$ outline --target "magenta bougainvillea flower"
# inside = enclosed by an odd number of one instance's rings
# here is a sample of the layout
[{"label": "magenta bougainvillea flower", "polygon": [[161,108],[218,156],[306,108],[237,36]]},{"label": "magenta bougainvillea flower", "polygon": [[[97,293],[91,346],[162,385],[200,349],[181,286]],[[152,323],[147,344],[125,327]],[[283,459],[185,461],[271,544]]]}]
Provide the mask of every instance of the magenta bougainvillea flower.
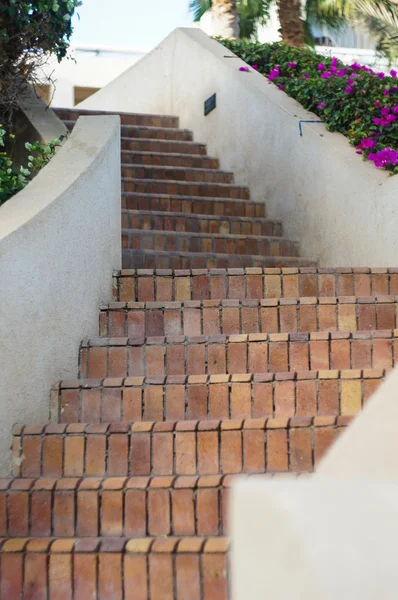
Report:
[{"label": "magenta bougainvillea flower", "polygon": [[383,72],[379,72],[377,75],[377,76],[380,80],[383,79],[384,79],[385,75]]},{"label": "magenta bougainvillea flower", "polygon": [[248,72],[250,71],[249,67],[241,67],[240,66],[239,71],[244,72]]},{"label": "magenta bougainvillea flower", "polygon": [[346,94],[352,94],[354,92],[354,88],[351,86],[347,86],[344,91],[345,91]]},{"label": "magenta bougainvillea flower", "polygon": [[323,73],[322,71],[321,78],[323,79],[327,79],[331,77],[332,77],[332,73],[329,71],[324,71]]},{"label": "magenta bougainvillea flower", "polygon": [[252,68],[257,71],[258,71],[259,67],[257,64],[253,64],[255,65],[252,65]]},{"label": "magenta bougainvillea flower", "polygon": [[390,72],[391,77],[396,78],[397,76],[397,71],[393,69],[391,69]]},{"label": "magenta bougainvillea flower", "polygon": [[384,116],[388,115],[390,111],[390,108],[388,107],[383,107],[380,111],[380,113]]},{"label": "magenta bougainvillea flower", "polygon": [[280,75],[279,67],[277,66],[273,68],[273,69],[268,76],[269,81],[273,81],[273,80],[278,78]]},{"label": "magenta bougainvillea flower", "polygon": [[337,74],[338,77],[342,77],[346,76],[346,69],[342,69],[338,71]]},{"label": "magenta bougainvillea flower", "polygon": [[306,79],[310,78],[310,73],[306,72],[303,77],[302,79],[304,80],[308,80]]},{"label": "magenta bougainvillea flower", "polygon": [[285,88],[285,86],[283,85],[279,85],[279,89],[283,91]]},{"label": "magenta bougainvillea flower", "polygon": [[375,166],[380,168],[381,167],[386,167],[392,165],[394,166],[398,164],[398,152],[393,150],[389,148],[385,148],[375,153],[371,153],[368,155],[368,159],[374,162]]},{"label": "magenta bougainvillea flower", "polygon": [[326,103],[322,101],[323,102],[321,102],[317,105],[317,109],[320,109],[321,110],[325,108],[326,107]]},{"label": "magenta bougainvillea flower", "polygon": [[370,138],[365,138],[357,145],[357,149],[371,149],[376,145],[376,141]]},{"label": "magenta bougainvillea flower", "polygon": [[397,105],[392,108],[394,109],[392,109],[394,114],[398,114],[398,107]]},{"label": "magenta bougainvillea flower", "polygon": [[326,67],[324,63],[319,63],[317,67],[318,70],[323,71],[327,68]]},{"label": "magenta bougainvillea flower", "polygon": [[297,65],[297,63],[295,62],[289,62],[288,65],[289,68],[295,68]]},{"label": "magenta bougainvillea flower", "polygon": [[386,87],[386,89],[384,89],[383,94],[385,96],[389,96],[389,91]]},{"label": "magenta bougainvillea flower", "polygon": [[381,106],[379,105],[381,104],[379,100],[376,100],[374,104],[375,107]]}]

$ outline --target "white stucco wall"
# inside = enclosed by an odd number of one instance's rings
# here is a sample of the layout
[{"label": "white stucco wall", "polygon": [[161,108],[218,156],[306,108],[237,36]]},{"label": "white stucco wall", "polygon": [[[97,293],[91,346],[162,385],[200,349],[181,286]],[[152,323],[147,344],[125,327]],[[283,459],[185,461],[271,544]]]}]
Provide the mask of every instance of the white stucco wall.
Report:
[{"label": "white stucco wall", "polygon": [[[129,111],[179,115],[181,126],[193,129],[196,140],[207,142],[209,153],[220,158],[222,168],[234,171],[238,183],[250,185],[253,199],[260,202],[265,200],[269,216],[283,219],[286,234],[300,240],[303,255],[319,257],[322,266],[395,266],[398,253],[398,215],[396,210],[398,199],[398,177],[392,178],[369,163],[364,163],[342,135],[328,132],[322,124],[303,124],[304,137],[299,136],[298,120],[317,118],[256,72],[245,73],[238,70],[245,63],[198,29],[177,29],[155,49],[114,81],[81,104],[81,108]],[[213,93],[217,93],[217,109],[205,118],[203,112],[203,101]]]},{"label": "white stucco wall", "polygon": [[79,343],[83,337],[98,335],[98,309],[101,303],[110,301],[112,297],[112,270],[120,267],[120,121],[118,116],[80,118],[69,139],[51,161],[27,187],[0,208],[0,425],[0,475],[9,474],[9,450],[12,426],[16,423],[46,423],[49,419],[50,388],[58,379],[77,377]]}]

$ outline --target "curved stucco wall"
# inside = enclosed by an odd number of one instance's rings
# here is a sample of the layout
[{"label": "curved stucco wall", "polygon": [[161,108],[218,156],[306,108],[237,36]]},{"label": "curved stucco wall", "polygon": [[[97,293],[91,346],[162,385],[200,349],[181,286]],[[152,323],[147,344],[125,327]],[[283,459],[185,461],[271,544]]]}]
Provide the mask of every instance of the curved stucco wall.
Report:
[{"label": "curved stucco wall", "polygon": [[112,270],[120,268],[120,121],[118,116],[80,118],[71,136],[57,154],[27,187],[0,208],[0,371],[1,375],[0,398],[0,474],[9,473],[9,450],[12,425],[17,422],[32,423],[48,422],[50,389],[57,380],[77,376],[78,347],[82,338],[98,334],[98,309],[101,303],[110,301],[112,297]]},{"label": "curved stucco wall", "polygon": [[[283,219],[286,234],[300,240],[303,255],[319,257],[322,266],[395,266],[398,254],[398,177],[389,177],[386,172],[377,171],[373,165],[364,163],[342,135],[328,132],[323,124],[303,124],[303,137],[299,136],[299,119],[317,119],[256,72],[240,72],[239,67],[245,64],[228,50],[196,29],[177,29],[153,51],[110,84],[81,104],[82,108],[179,115],[182,126],[193,129],[197,140],[206,142],[210,153],[220,158],[222,168],[234,171],[239,184],[249,184],[254,200],[266,203],[269,217]],[[204,118],[203,101],[217,92],[217,109]]]}]

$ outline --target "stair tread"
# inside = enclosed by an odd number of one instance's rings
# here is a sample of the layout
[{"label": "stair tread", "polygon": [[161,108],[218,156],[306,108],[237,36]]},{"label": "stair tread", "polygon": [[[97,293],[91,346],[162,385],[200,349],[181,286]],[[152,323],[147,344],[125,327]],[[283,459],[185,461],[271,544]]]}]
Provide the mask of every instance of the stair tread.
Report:
[{"label": "stair tread", "polygon": [[170,211],[152,211],[136,209],[122,209],[122,214],[137,215],[169,216],[172,217],[182,217],[192,219],[196,219],[200,217],[202,219],[212,221],[221,221],[225,220],[228,221],[273,223],[281,224],[282,220],[277,218],[259,217],[251,217],[228,215],[202,215],[194,213],[189,213]]}]

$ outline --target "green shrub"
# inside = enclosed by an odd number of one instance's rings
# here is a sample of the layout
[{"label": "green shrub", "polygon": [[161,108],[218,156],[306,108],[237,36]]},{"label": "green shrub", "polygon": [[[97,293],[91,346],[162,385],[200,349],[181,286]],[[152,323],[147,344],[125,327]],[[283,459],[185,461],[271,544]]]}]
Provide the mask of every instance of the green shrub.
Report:
[{"label": "green shrub", "polygon": [[[8,153],[4,150],[7,136],[6,131],[0,123],[0,206],[7,200],[26,186],[36,173],[47,164],[54,155],[57,147],[61,144],[63,137],[58,140],[53,140],[47,143],[36,142],[32,144],[26,142],[25,147],[32,153],[28,158],[28,168],[21,167],[18,169],[14,168],[13,162]],[[8,138],[13,139],[14,135],[9,135]]]},{"label": "green shrub", "polygon": [[280,43],[265,44],[220,39],[221,43],[266,77],[286,93],[298,101],[303,107],[319,116],[330,131],[337,131],[348,137],[350,142],[365,159],[373,161],[376,167],[384,168],[393,173],[398,173],[398,84],[397,73],[393,70],[386,76],[358,63],[347,66],[335,58],[326,58],[317,54],[309,48],[296,49]]}]

